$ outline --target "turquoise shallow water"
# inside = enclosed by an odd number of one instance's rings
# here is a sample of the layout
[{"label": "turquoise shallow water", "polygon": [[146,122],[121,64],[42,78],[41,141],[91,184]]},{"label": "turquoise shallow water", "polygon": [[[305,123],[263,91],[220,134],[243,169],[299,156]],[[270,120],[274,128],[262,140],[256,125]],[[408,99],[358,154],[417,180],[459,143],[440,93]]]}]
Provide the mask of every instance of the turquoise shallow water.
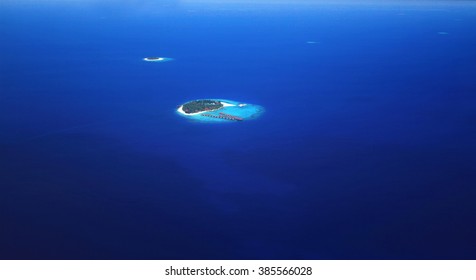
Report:
[{"label": "turquoise shallow water", "polygon": [[212,123],[221,122],[233,122],[235,121],[228,118],[222,118],[223,114],[234,116],[240,118],[244,121],[258,118],[264,111],[264,109],[262,106],[229,100],[223,99],[212,99],[219,101],[235,105],[237,106],[227,106],[215,111],[207,112],[206,114],[188,115],[181,114],[177,112],[178,115],[188,118],[195,121],[204,122],[214,122]]}]

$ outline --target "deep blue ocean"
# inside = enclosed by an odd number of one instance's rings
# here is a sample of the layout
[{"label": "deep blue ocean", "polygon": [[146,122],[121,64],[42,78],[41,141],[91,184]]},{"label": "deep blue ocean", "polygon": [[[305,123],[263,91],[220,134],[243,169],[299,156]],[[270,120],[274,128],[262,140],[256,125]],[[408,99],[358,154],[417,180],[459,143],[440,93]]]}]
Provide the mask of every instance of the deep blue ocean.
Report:
[{"label": "deep blue ocean", "polygon": [[[241,3],[182,1],[52,1],[1,1],[0,6],[0,259],[476,259],[476,5],[471,2],[418,1],[333,4],[318,2]],[[263,106],[266,111],[259,119],[217,124],[193,122],[176,114],[177,105],[200,98],[221,98]],[[143,62],[147,56],[171,57],[175,60],[163,63]]]}]

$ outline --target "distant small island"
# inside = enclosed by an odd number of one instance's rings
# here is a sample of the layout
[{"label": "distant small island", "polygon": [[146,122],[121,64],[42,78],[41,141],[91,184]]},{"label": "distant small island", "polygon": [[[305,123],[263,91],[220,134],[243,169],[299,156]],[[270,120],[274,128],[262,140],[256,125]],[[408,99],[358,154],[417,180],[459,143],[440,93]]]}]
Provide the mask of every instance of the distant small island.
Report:
[{"label": "distant small island", "polygon": [[172,58],[162,57],[147,57],[143,59],[144,61],[153,62],[164,62],[168,61],[173,60]]}]

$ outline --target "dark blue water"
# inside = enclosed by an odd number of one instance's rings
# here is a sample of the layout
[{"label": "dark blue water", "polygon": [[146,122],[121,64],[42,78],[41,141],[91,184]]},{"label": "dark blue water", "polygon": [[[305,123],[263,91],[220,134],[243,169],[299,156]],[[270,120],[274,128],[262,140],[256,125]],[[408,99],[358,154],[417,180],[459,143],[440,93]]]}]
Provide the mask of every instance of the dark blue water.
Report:
[{"label": "dark blue water", "polygon": [[[69,3],[22,1],[0,3],[0,259],[476,259],[476,6],[469,2],[381,5],[301,5],[297,4],[255,5],[194,4],[168,1],[153,4],[149,1],[97,4],[86,1]],[[259,119],[247,122],[223,124],[193,123],[175,114],[175,106],[197,98],[220,98],[261,105],[267,110]],[[148,63],[141,60],[147,56],[175,57],[171,63]]]}]

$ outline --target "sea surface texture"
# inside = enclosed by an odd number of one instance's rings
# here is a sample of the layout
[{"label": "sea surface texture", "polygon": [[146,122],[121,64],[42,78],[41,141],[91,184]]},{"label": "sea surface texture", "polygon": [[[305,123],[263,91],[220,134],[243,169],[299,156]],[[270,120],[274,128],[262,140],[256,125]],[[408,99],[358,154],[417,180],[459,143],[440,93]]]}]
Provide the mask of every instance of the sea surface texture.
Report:
[{"label": "sea surface texture", "polygon": [[[5,0],[0,2],[0,259],[476,259],[476,6],[473,1],[244,1],[60,1]],[[217,124],[194,122],[175,113],[178,106],[192,100],[212,97],[260,105],[267,111],[252,121]],[[145,56],[174,58],[166,63],[144,62]]]}]

